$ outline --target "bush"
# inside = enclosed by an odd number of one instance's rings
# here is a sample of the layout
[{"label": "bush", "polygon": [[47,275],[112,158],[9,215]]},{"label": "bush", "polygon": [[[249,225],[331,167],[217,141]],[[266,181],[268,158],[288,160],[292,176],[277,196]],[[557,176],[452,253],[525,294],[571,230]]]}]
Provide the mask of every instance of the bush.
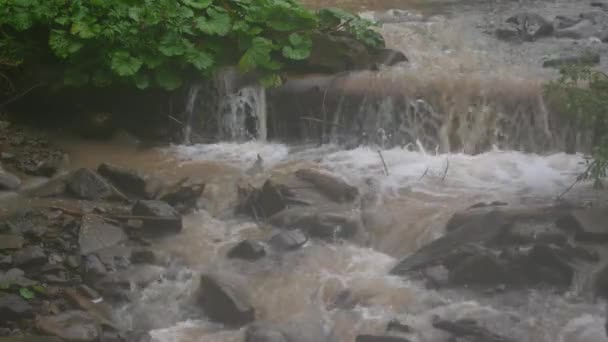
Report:
[{"label": "bush", "polygon": [[311,35],[317,32],[339,31],[355,38],[372,48],[383,46],[384,42],[381,36],[371,29],[372,23],[338,9],[324,9],[314,13],[292,0],[0,0],[0,60],[19,62],[25,68],[40,65],[59,67],[64,84],[78,86],[90,83],[97,86],[106,86],[116,82],[128,82],[141,89],[157,85],[168,90],[178,89],[189,78],[211,76],[225,65],[237,65],[242,72],[259,71],[265,84],[270,85],[280,83],[278,72],[288,63],[307,59],[312,49]]},{"label": "bush", "polygon": [[606,177],[608,165],[608,75],[600,71],[594,70],[587,66],[577,65],[571,65],[561,69],[561,77],[556,81],[548,85],[547,90],[552,98],[557,98],[565,108],[578,128],[590,132],[592,135],[593,149],[586,155],[587,169],[580,175],[579,180],[590,179],[594,180],[596,186],[602,186],[601,180]]}]

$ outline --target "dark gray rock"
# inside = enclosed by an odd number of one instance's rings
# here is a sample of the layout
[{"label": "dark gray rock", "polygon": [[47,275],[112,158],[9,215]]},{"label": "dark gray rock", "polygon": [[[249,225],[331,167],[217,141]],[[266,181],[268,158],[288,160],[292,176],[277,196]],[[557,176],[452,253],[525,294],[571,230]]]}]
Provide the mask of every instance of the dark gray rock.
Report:
[{"label": "dark gray rock", "polygon": [[292,207],[275,215],[270,218],[270,222],[277,227],[285,229],[299,229],[305,232],[312,237],[330,240],[340,238],[353,238],[358,232],[362,231],[362,224],[360,215],[356,212],[351,211],[343,212],[337,212],[322,210],[316,208],[306,207]]},{"label": "dark gray rock", "polygon": [[591,209],[574,210],[563,216],[556,221],[556,225],[561,229],[568,232],[574,233],[576,240],[585,242],[596,243],[608,243],[608,209],[602,208],[589,208]]},{"label": "dark gray rock", "polygon": [[521,38],[526,41],[533,41],[542,37],[550,36],[553,31],[553,27],[552,23],[540,15],[535,13],[523,12],[506,19],[506,23],[514,25],[517,29]]},{"label": "dark gray rock", "polygon": [[84,262],[84,272],[85,276],[90,282],[94,282],[97,279],[106,275],[108,271],[104,265],[98,257],[94,254],[90,254],[85,257]]},{"label": "dark gray rock", "polygon": [[31,305],[19,296],[12,294],[5,294],[0,296],[0,321],[17,320],[27,318],[33,318],[34,314]]},{"label": "dark gray rock", "polygon": [[83,342],[90,341],[97,341],[101,333],[101,329],[95,318],[83,311],[75,311],[67,311],[54,316],[50,316],[38,317],[36,320],[36,328],[43,333],[55,336],[70,341],[79,341]]},{"label": "dark gray rock", "polygon": [[16,235],[0,235],[0,250],[11,250],[18,249],[22,248],[24,241],[23,237]]},{"label": "dark gray rock", "polygon": [[373,59],[371,54],[364,44],[353,38],[343,35],[324,33],[320,33],[312,36],[313,44],[313,48],[309,57],[306,61],[305,66],[306,70],[310,71],[334,73],[351,70],[369,69],[373,64]]},{"label": "dark gray rock", "polygon": [[410,340],[406,338],[402,337],[385,335],[384,336],[376,335],[358,335],[356,338],[355,342],[410,342]]},{"label": "dark gray rock", "polygon": [[599,36],[601,32],[599,28],[595,26],[593,22],[585,19],[581,21],[574,25],[564,29],[557,30],[554,32],[554,36],[559,38],[582,39]]},{"label": "dark gray rock", "polygon": [[412,327],[408,325],[403,323],[396,319],[392,319],[387,325],[386,330],[389,332],[394,332],[408,334],[413,333],[414,331]]},{"label": "dark gray rock", "polygon": [[47,262],[47,257],[43,249],[39,246],[29,246],[14,253],[12,257],[15,266],[25,268],[37,266],[41,266]]},{"label": "dark gray rock", "polygon": [[379,50],[374,53],[372,57],[374,61],[374,69],[378,69],[382,66],[393,66],[402,63],[409,62],[408,58],[403,52],[396,50],[384,48]]},{"label": "dark gray rock", "polygon": [[466,251],[476,244],[491,244],[495,243],[504,237],[510,231],[512,221],[504,214],[498,211],[492,211],[478,216],[442,237],[423,247],[410,256],[403,260],[391,270],[391,274],[403,275],[411,271],[417,270],[452,260],[457,256],[461,256],[471,254]]},{"label": "dark gray rock", "polygon": [[297,230],[289,230],[278,233],[271,238],[269,242],[272,247],[278,250],[285,251],[289,251],[297,249],[304,245],[308,241],[308,237],[301,231],[296,229]]},{"label": "dark gray rock", "polygon": [[82,219],[78,240],[81,255],[86,255],[99,250],[122,243],[128,239],[127,236],[121,228],[107,222],[100,215],[85,215]]},{"label": "dark gray rock", "polygon": [[163,234],[166,233],[176,233],[182,231],[182,217],[175,209],[165,202],[157,200],[143,200],[137,202],[132,209],[132,214],[136,216],[150,217],[143,220],[143,228],[146,232],[151,233]]},{"label": "dark gray rock", "polygon": [[170,187],[164,188],[161,192],[159,199],[166,202],[175,208],[182,212],[185,212],[196,207],[199,199],[202,195],[205,188],[205,184],[199,183],[191,183],[186,179]]},{"label": "dark gray rock", "polygon": [[435,328],[451,333],[453,337],[472,337],[474,341],[493,342],[515,342],[515,340],[496,334],[486,328],[479,325],[475,320],[463,319],[455,321],[443,320],[437,317],[435,317],[432,323]]},{"label": "dark gray rock", "polygon": [[340,177],[328,171],[309,168],[307,169],[301,169],[296,172],[297,177],[313,185],[320,192],[329,198],[340,203],[353,201],[359,194],[358,188],[348,183]]},{"label": "dark gray rock", "polygon": [[67,190],[73,195],[80,199],[93,200],[127,200],[125,196],[122,194],[107,181],[97,173],[87,168],[81,168],[72,174],[67,183]]},{"label": "dark gray rock", "polygon": [[20,269],[14,268],[4,272],[0,272],[0,284],[12,285],[16,285],[20,287],[28,287],[36,284],[36,282],[32,280],[25,277],[25,272]]},{"label": "dark gray rock", "polygon": [[109,164],[103,163],[98,167],[97,171],[99,174],[107,179],[122,192],[139,199],[149,199],[146,189],[146,181],[143,175],[140,174],[136,171],[130,169]]},{"label": "dark gray rock", "polygon": [[255,320],[255,310],[251,304],[248,295],[246,294],[244,285],[237,279],[217,274],[203,274],[201,280],[199,298],[199,302],[206,314],[213,320],[222,323],[235,326],[240,326],[246,324]]},{"label": "dark gray rock", "polygon": [[497,39],[509,42],[521,42],[523,39],[518,28],[512,25],[504,24],[506,25],[500,25],[495,31],[495,35]]},{"label": "dark gray rock", "polygon": [[467,285],[474,284],[489,285],[509,283],[515,279],[507,261],[500,258],[489,251],[486,251],[479,254],[468,257],[463,260],[454,268],[449,272],[449,282],[453,285]]},{"label": "dark gray rock", "polygon": [[555,68],[561,68],[568,65],[585,65],[589,66],[596,65],[600,63],[600,53],[584,53],[579,55],[574,55],[564,56],[553,58],[548,59],[543,62],[543,67],[548,68],[548,67]]},{"label": "dark gray rock", "polygon": [[257,218],[268,218],[287,208],[289,203],[289,199],[295,196],[292,191],[282,184],[278,184],[271,180],[267,180],[261,188],[257,189],[249,185],[238,187],[238,198],[237,213],[245,214]]},{"label": "dark gray rock", "polygon": [[0,168],[0,190],[14,190],[18,189],[21,185],[21,180],[16,176]]},{"label": "dark gray rock", "polygon": [[284,332],[279,329],[263,323],[255,323],[250,325],[245,332],[245,342],[289,342],[288,336]]},{"label": "dark gray rock", "polygon": [[560,29],[564,29],[573,26],[582,20],[580,19],[582,18],[574,18],[563,16],[556,16],[553,23],[554,27],[556,30]]},{"label": "dark gray rock", "polygon": [[244,240],[238,244],[229,251],[227,255],[230,258],[235,258],[249,260],[254,261],[259,259],[265,256],[266,252],[263,244],[258,241]]}]

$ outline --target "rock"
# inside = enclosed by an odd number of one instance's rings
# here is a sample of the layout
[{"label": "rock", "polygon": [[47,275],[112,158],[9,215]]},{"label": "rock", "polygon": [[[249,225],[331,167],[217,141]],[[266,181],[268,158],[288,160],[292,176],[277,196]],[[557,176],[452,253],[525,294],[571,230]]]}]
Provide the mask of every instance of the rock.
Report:
[{"label": "rock", "polygon": [[5,294],[0,296],[0,321],[17,320],[22,319],[33,318],[34,316],[33,310],[30,304],[20,297],[16,295],[12,294]]},{"label": "rock", "polygon": [[288,251],[294,250],[299,248],[305,244],[308,240],[307,236],[299,230],[289,230],[287,231],[283,231],[273,236],[269,241],[270,245],[279,250]]},{"label": "rock", "polygon": [[103,217],[96,215],[85,215],[82,219],[78,240],[81,255],[86,255],[104,248],[116,245],[126,241],[128,237],[121,228],[109,223],[105,221]]},{"label": "rock", "polygon": [[517,28],[521,38],[526,41],[533,41],[541,37],[549,36],[553,31],[553,24],[541,16],[535,13],[523,12],[525,13],[520,13],[511,17],[506,20],[507,23],[515,25]]},{"label": "rock", "polygon": [[107,179],[122,192],[139,199],[149,199],[146,189],[146,181],[144,177],[137,172],[133,170],[104,163],[98,167],[97,171],[99,174]]},{"label": "rock", "polygon": [[593,7],[597,7],[600,8],[605,11],[608,11],[608,2],[598,1],[593,1],[589,4]]},{"label": "rock", "polygon": [[0,190],[17,190],[21,185],[21,180],[16,176],[8,172],[3,170],[0,167]]},{"label": "rock", "polygon": [[409,62],[408,58],[400,51],[395,50],[391,49],[383,48],[375,52],[372,57],[374,65],[374,69],[379,69],[380,66],[393,66],[405,62]]},{"label": "rock", "polygon": [[352,238],[360,231],[362,231],[362,225],[361,218],[358,212],[350,211],[342,213],[329,211],[322,211],[316,208],[302,207],[292,207],[275,215],[270,218],[270,222],[276,226],[285,229],[299,229],[306,232],[309,236],[317,238],[332,240],[338,238]]},{"label": "rock", "polygon": [[69,267],[75,269],[79,268],[81,264],[81,260],[80,256],[77,256],[71,255],[66,258],[66,263],[68,266]]},{"label": "rock", "polygon": [[500,25],[495,31],[495,35],[497,39],[509,42],[517,42],[522,40],[519,29],[516,27],[512,25]]},{"label": "rock", "polygon": [[556,226],[565,231],[574,233],[576,241],[579,241],[595,243],[608,243],[608,209],[602,208],[589,208],[591,209],[574,210],[563,216],[556,221]]},{"label": "rock", "polygon": [[277,213],[287,208],[290,198],[294,197],[293,192],[283,185],[278,184],[271,180],[267,180],[264,184],[261,189],[257,189],[250,186],[238,188],[238,192],[239,202],[236,209],[237,213],[245,214],[257,218],[268,218]]},{"label": "rock", "polygon": [[[112,309],[108,304],[99,299],[103,299],[97,294],[97,296],[92,298],[87,298],[83,296],[76,290],[67,287],[64,292],[68,300],[76,307],[86,312],[99,323],[109,327],[115,328],[116,324],[113,322]],[[95,291],[87,287],[87,291]]]},{"label": "rock", "polygon": [[301,179],[310,183],[316,187],[318,191],[322,193],[329,198],[339,203],[350,202],[357,198],[359,192],[357,188],[349,184],[343,179],[325,170],[309,169],[301,169],[296,172],[296,176]]},{"label": "rock", "polygon": [[[537,281],[546,283],[552,285],[562,285],[569,286],[572,282],[575,271],[573,265],[569,262],[567,253],[562,249],[554,246],[546,245],[535,245],[528,253],[528,258],[527,262],[524,262],[524,266],[532,267],[531,278],[536,278]],[[551,275],[546,279],[545,274],[538,266],[551,271]],[[536,264],[536,267],[531,266]]]},{"label": "rock", "polygon": [[196,207],[198,200],[202,195],[205,188],[205,184],[189,184],[186,179],[171,187],[164,189],[159,196],[160,200],[164,201],[181,211],[186,211]]},{"label": "rock", "polygon": [[430,243],[403,260],[391,270],[391,274],[402,275],[412,271],[439,264],[447,260],[454,259],[455,256],[465,254],[462,248],[478,244],[494,243],[507,234],[510,228],[511,219],[501,212],[497,211],[492,211],[478,216],[466,223],[459,225],[459,228],[452,231],[440,238]]},{"label": "rock", "polygon": [[384,336],[374,335],[358,335],[356,338],[355,342],[410,342],[410,340],[406,338],[402,337],[385,335]]},{"label": "rock", "polygon": [[313,48],[309,57],[305,63],[305,68],[309,71],[315,71],[325,73],[334,73],[351,70],[369,69],[372,65],[373,59],[365,45],[353,38],[345,35],[326,33],[320,33],[312,35]]},{"label": "rock", "polygon": [[263,257],[266,255],[265,249],[263,245],[258,241],[244,240],[231,249],[227,254],[229,258],[235,258],[249,260],[254,261]]},{"label": "rock", "polygon": [[595,65],[600,63],[600,53],[586,53],[579,55],[564,56],[548,59],[543,62],[543,67],[561,68],[568,65]]},{"label": "rock", "polygon": [[514,342],[514,340],[496,334],[481,326],[475,320],[464,319],[453,321],[443,320],[437,317],[431,322],[435,328],[451,333],[455,337],[473,337],[474,341],[493,342]]},{"label": "rock", "polygon": [[91,283],[104,276],[108,272],[106,268],[101,261],[96,255],[90,254],[85,257],[84,264],[84,270],[85,276]]},{"label": "rock", "polygon": [[12,255],[14,265],[18,267],[22,267],[26,268],[31,267],[43,265],[47,262],[47,257],[43,249],[39,246],[29,246],[18,251]]},{"label": "rock", "polygon": [[18,249],[22,248],[24,241],[23,237],[16,235],[0,235],[0,250],[11,250]]},{"label": "rock", "polygon": [[179,233],[182,229],[182,217],[175,209],[165,202],[157,200],[140,200],[132,207],[132,214],[136,216],[143,216],[151,218],[142,219],[143,223],[143,229],[149,233]]},{"label": "rock", "polygon": [[585,19],[574,25],[564,29],[556,30],[554,34],[555,37],[562,38],[580,39],[584,39],[600,35],[599,29],[589,20]]},{"label": "rock", "polygon": [[414,331],[409,325],[402,323],[398,320],[396,319],[392,319],[387,325],[386,330],[389,332],[393,331],[395,332],[409,334],[414,332]]},{"label": "rock", "polygon": [[61,177],[54,178],[43,184],[37,187],[27,190],[26,193],[27,196],[33,198],[41,197],[43,198],[54,197],[58,197],[64,195],[67,191],[67,178],[63,176]]},{"label": "rock", "polygon": [[16,285],[20,287],[27,287],[32,286],[36,284],[36,282],[23,276],[26,275],[22,269],[13,268],[4,273],[0,272],[0,284],[11,285]]},{"label": "rock", "polygon": [[579,18],[572,18],[564,16],[556,16],[554,20],[553,25],[556,30],[560,29],[564,29],[573,26],[582,20]]},{"label": "rock", "polygon": [[433,266],[427,268],[423,270],[423,274],[426,279],[426,283],[425,284],[427,288],[433,289],[437,289],[445,287],[449,284],[449,270],[445,266],[441,265]]},{"label": "rock", "polygon": [[212,320],[229,325],[240,326],[255,320],[255,311],[251,304],[242,284],[235,279],[216,274],[203,274],[201,280],[199,302],[206,313]]},{"label": "rock", "polygon": [[99,325],[92,316],[85,312],[73,310],[75,311],[67,311],[54,316],[50,316],[38,317],[36,320],[36,328],[42,332],[48,334],[70,341],[97,341],[101,333],[101,329]]},{"label": "rock", "polygon": [[125,201],[128,199],[97,173],[87,168],[81,168],[73,173],[67,183],[67,190],[73,195],[81,199],[100,201],[101,200],[121,200]]},{"label": "rock", "polygon": [[449,272],[449,283],[453,285],[490,285],[510,283],[514,278],[507,262],[490,252],[485,252],[480,254],[474,255],[466,258],[462,261],[453,269]]},{"label": "rock", "polygon": [[254,323],[247,328],[245,332],[245,342],[289,342],[289,339],[284,332],[278,329],[272,327],[263,323]]}]

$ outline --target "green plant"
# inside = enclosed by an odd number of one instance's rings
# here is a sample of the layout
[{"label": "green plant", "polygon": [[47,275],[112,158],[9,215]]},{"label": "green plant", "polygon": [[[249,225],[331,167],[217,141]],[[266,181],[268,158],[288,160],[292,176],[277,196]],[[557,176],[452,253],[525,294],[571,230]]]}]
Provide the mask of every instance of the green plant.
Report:
[{"label": "green plant", "polygon": [[588,66],[572,64],[560,70],[561,77],[547,86],[548,95],[557,100],[570,116],[577,128],[582,129],[592,134],[592,149],[586,157],[587,169],[579,176],[579,180],[592,179],[596,186],[602,186],[601,180],[606,177],[608,166],[608,75],[600,71],[594,70]]},{"label": "green plant", "polygon": [[63,83],[78,86],[90,83],[97,86],[106,86],[116,82],[127,82],[141,89],[156,85],[168,90],[178,89],[190,77],[209,77],[226,65],[237,65],[242,72],[259,71],[262,75],[262,82],[269,85],[280,83],[279,72],[286,64],[308,58],[312,48],[312,35],[318,32],[338,31],[356,38],[371,48],[381,47],[384,43],[381,36],[371,28],[372,23],[352,14],[336,9],[326,9],[315,13],[303,7],[293,0],[0,0],[0,58],[20,62],[27,66],[39,64],[55,66],[63,71]]},{"label": "green plant", "polygon": [[27,300],[31,300],[31,299],[35,298],[35,293],[28,289],[28,288],[23,287],[19,289],[19,293],[21,297]]}]

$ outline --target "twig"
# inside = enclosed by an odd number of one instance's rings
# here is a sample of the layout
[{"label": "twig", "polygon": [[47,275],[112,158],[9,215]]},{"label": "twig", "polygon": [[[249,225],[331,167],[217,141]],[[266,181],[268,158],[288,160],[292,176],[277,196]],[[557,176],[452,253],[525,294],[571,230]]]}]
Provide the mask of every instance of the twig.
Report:
[{"label": "twig", "polygon": [[45,85],[46,84],[41,82],[36,84],[22,92],[18,94],[6,101],[0,104],[0,108],[1,108],[14,102],[18,100],[33,90],[37,88]]},{"label": "twig", "polygon": [[557,198],[557,200],[561,200],[563,197],[564,196],[573,189],[575,185],[579,183],[584,177],[584,175],[588,174],[594,163],[590,163],[592,164],[589,164],[585,171],[578,176],[577,177],[575,181],[560,194]]},{"label": "twig", "polygon": [[418,180],[419,181],[421,181],[427,174],[430,168],[431,167],[427,167],[425,171],[422,175]]},{"label": "twig", "polygon": [[441,181],[444,182],[448,172],[450,164],[449,159],[450,158],[446,157],[446,165]]},{"label": "twig", "polygon": [[382,162],[385,176],[389,176],[389,170],[382,153],[381,150],[378,150],[377,152],[379,155]]}]

